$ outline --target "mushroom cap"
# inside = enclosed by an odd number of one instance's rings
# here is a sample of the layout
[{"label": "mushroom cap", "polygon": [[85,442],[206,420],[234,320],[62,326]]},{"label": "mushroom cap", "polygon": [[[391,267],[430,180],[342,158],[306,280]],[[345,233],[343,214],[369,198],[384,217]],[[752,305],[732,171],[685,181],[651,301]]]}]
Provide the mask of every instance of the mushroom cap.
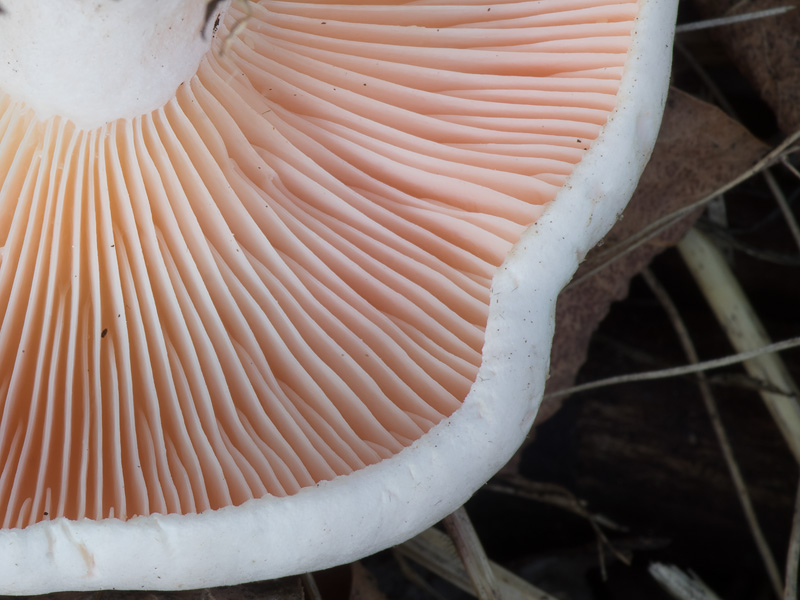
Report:
[{"label": "mushroom cap", "polygon": [[[222,56],[209,51],[188,80],[181,61],[162,86],[178,92],[160,108],[158,95],[115,115],[58,106],[59,99],[15,98],[0,77],[0,103],[1,363],[0,473],[0,592],[9,594],[98,589],[181,589],[223,585],[300,573],[348,562],[405,540],[457,508],[510,458],[532,425],[546,380],[556,298],[586,253],[619,217],[653,148],[666,95],[675,1],[645,0],[610,9],[606,0],[557,0],[459,5],[443,0],[425,3],[262,2]],[[579,41],[565,26],[598,21],[612,33]],[[241,14],[232,7],[214,43],[219,47]],[[536,155],[546,144],[556,148],[556,159]],[[547,67],[542,55],[572,54]],[[189,29],[198,33],[205,25],[196,14]],[[586,91],[571,85],[586,81],[599,86]],[[566,96],[567,108],[551,103]]]}]

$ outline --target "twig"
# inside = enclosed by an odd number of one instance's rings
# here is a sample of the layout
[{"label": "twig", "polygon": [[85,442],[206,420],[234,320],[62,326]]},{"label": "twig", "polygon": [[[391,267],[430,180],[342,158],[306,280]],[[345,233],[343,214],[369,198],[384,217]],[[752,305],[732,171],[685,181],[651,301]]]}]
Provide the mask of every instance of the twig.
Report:
[{"label": "twig", "polygon": [[785,155],[781,160],[782,164],[796,177],[800,180],[800,171],[790,162]]},{"label": "twig", "polygon": [[463,506],[444,518],[443,523],[448,534],[452,540],[468,575],[479,600],[500,600],[497,583],[494,574],[479,538]]},{"label": "twig", "polygon": [[[800,337],[795,337],[723,357],[709,360],[683,366],[623,375],[615,376],[547,393],[544,398],[554,398],[599,388],[628,383],[647,381],[689,375],[748,361],[760,356],[771,354],[800,346]],[[789,390],[771,386],[770,389],[777,390],[775,393],[792,398],[796,396]]]},{"label": "twig", "polygon": [[[734,348],[739,352],[746,352],[769,344],[770,340],[757,314],[718,249],[699,231],[692,228],[678,245],[678,250]],[[744,362],[744,367],[752,377],[769,382],[775,388],[784,390],[787,394],[775,394],[764,391],[759,393],[798,463],[800,463],[800,406],[797,401],[800,392],[779,355],[759,353],[759,355]]]},{"label": "twig", "polygon": [[[476,594],[461,561],[457,555],[451,540],[443,532],[431,528],[395,548],[400,555],[410,559],[443,578],[467,593]],[[529,583],[496,563],[489,562],[497,582],[503,600],[556,600],[553,596]]]},{"label": "twig", "polygon": [[[747,487],[736,460],[709,384],[702,372],[697,372],[698,386],[732,480],[751,532],[777,595],[780,599],[782,589],[780,572],[758,521]],[[649,269],[645,269],[642,276],[666,312],[678,337],[685,354],[690,362],[697,363],[698,357],[689,332],[678,310],[667,292]]]},{"label": "twig", "polygon": [[308,600],[322,600],[321,594],[312,573],[305,573],[300,576],[305,593],[304,598],[307,593]]},{"label": "twig", "polygon": [[742,390],[748,390],[757,392],[761,392],[765,391],[777,394],[785,394],[785,391],[774,387],[770,382],[761,380],[754,379],[745,373],[726,373],[707,377],[707,379],[713,387],[720,387],[725,386],[738,388]]},{"label": "twig", "polygon": [[679,39],[675,39],[674,47],[706,87],[713,98],[719,105],[726,114],[733,118],[736,118],[736,112],[732,105],[713,79],[701,64]]},{"label": "twig", "polygon": [[769,170],[765,170],[763,174],[768,186],[772,192],[773,196],[781,211],[797,246],[800,250],[800,229],[787,200],[783,192],[780,188],[774,176]]},{"label": "twig", "polygon": [[548,483],[534,482],[517,475],[497,477],[485,486],[489,490],[553,505],[573,513],[587,520],[595,534],[598,543],[601,572],[605,574],[605,563],[603,547],[607,547],[616,558],[626,565],[631,565],[631,557],[615,547],[602,529],[601,525],[609,529],[622,530],[621,526],[601,516],[592,514],[583,505],[569,490],[556,484]]},{"label": "twig", "polygon": [[781,253],[765,249],[742,241],[732,234],[728,229],[721,227],[709,221],[704,221],[701,219],[696,224],[697,228],[704,232],[709,234],[717,243],[726,247],[743,253],[757,260],[783,266],[796,267],[800,267],[800,253],[791,254]]},{"label": "twig", "polygon": [[800,561],[800,484],[799,482],[795,500],[792,530],[791,532],[787,554],[786,565],[786,573],[785,584],[783,594],[783,600],[797,600],[798,596],[798,564]]},{"label": "twig", "polygon": [[650,574],[669,594],[678,600],[720,600],[718,596],[701,580],[693,573],[687,574],[677,567],[660,563],[652,563],[648,569]]},{"label": "twig", "polygon": [[687,32],[719,27],[749,21],[780,15],[795,9],[795,6],[786,6],[775,8],[755,11],[738,15],[709,19],[681,25],[676,27],[676,34],[681,34]]},{"label": "twig", "polygon": [[607,572],[605,555],[604,550],[604,544],[603,540],[599,537],[597,537],[596,540],[597,549],[599,566],[600,566],[601,578],[602,582],[606,582],[608,578]]},{"label": "twig", "polygon": [[703,207],[709,202],[718,196],[737,186],[766,168],[783,159],[786,155],[797,150],[793,146],[800,138],[800,130],[797,130],[755,164],[744,171],[706,196],[651,223],[613,248],[600,253],[594,258],[601,264],[572,280],[567,288],[576,286],[588,279],[650,240],[668,228],[693,212]]}]

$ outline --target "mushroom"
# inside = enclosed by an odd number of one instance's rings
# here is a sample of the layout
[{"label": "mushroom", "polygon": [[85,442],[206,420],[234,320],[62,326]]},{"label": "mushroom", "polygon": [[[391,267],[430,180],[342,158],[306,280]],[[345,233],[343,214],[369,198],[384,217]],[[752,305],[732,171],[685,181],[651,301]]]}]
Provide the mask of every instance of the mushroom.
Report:
[{"label": "mushroom", "polygon": [[407,1],[343,2],[269,0],[248,5],[193,0],[58,2],[4,0],[0,23],[0,515],[0,593],[15,594],[111,588],[179,589],[221,585],[299,573],[347,562],[407,539],[458,507],[514,453],[533,421],[546,379],[556,297],[582,258],[619,216],[651,151],[666,93],[675,0]]}]

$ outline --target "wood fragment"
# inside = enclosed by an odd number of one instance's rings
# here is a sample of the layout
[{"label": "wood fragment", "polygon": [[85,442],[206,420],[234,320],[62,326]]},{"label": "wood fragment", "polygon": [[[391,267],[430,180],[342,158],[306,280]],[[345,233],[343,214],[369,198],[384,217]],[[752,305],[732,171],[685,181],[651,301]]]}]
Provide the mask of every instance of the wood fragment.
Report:
[{"label": "wood fragment", "polygon": [[676,26],[676,34],[680,34],[692,31],[721,27],[744,22],[765,18],[779,16],[796,8],[795,6],[784,6],[758,11],[754,11],[743,14],[703,20]]},{"label": "wood fragment", "polygon": [[300,576],[304,591],[304,597],[310,600],[322,600],[321,594],[312,573],[306,573]]},{"label": "wood fragment", "polygon": [[[746,484],[736,459],[725,428],[722,422],[717,405],[709,384],[703,372],[697,372],[697,381],[699,390],[710,419],[747,522],[777,596],[781,597],[781,586],[780,573],[758,519]],[[644,279],[667,313],[687,357],[690,362],[697,363],[699,359],[687,327],[672,300],[667,292],[649,269],[644,269],[643,274]]]},{"label": "wood fragment", "polygon": [[567,489],[556,484],[532,481],[520,475],[502,475],[487,483],[486,489],[543,503],[558,507],[586,519],[595,534],[598,551],[598,560],[603,578],[605,582],[606,564],[604,549],[608,549],[616,559],[629,567],[631,563],[631,556],[617,548],[603,531],[603,527],[621,532],[625,528],[603,516],[592,514],[579,499]]},{"label": "wood fragment", "polygon": [[693,573],[687,574],[677,567],[660,563],[652,563],[649,568],[650,575],[674,598],[678,600],[721,600],[718,596],[701,580]]},{"label": "wood fragment", "polygon": [[[445,533],[431,528],[395,548],[397,552],[446,580],[465,592],[475,595],[471,582],[451,540]],[[489,561],[497,583],[499,593],[503,600],[557,600],[555,597],[536,587],[499,565]]]},{"label": "wood fragment", "polygon": [[479,600],[500,600],[500,595],[494,573],[478,536],[473,527],[464,507],[462,506],[444,519],[443,523],[447,532],[454,544]]},{"label": "wood fragment", "polygon": [[565,289],[570,289],[607,268],[621,258],[647,242],[693,212],[704,207],[718,196],[730,190],[776,163],[782,161],[785,156],[797,150],[796,145],[800,139],[800,128],[789,136],[760,160],[709,194],[683,207],[655,220],[625,241],[625,244],[606,253],[600,253],[597,258],[598,266],[575,277]]},{"label": "wood fragment", "polygon": [[800,560],[800,482],[796,494],[793,518],[793,522],[787,554],[785,583],[783,592],[783,600],[797,600],[798,596],[798,571]]},{"label": "wood fragment", "polygon": [[[681,255],[735,349],[740,353],[771,344],[759,318],[720,252],[702,233],[693,228],[677,246]],[[800,406],[797,400],[800,392],[779,355],[773,354],[763,354],[744,362],[744,367],[751,376],[768,382],[779,389],[784,390],[787,394],[777,394],[764,391],[760,394],[798,463],[800,464]]]},{"label": "wood fragment", "polygon": [[764,177],[771,192],[782,213],[787,225],[799,250],[800,248],[800,228],[787,199],[777,182],[776,177],[768,170],[764,170]]},{"label": "wood fragment", "polygon": [[[620,384],[650,381],[701,373],[707,371],[748,361],[761,356],[773,354],[800,346],[800,337],[794,337],[723,357],[681,366],[609,377],[574,386],[546,394],[546,397],[557,397]],[[769,390],[771,393],[797,399],[797,396],[788,390],[771,385],[769,381],[765,381],[759,388],[763,391]]]}]

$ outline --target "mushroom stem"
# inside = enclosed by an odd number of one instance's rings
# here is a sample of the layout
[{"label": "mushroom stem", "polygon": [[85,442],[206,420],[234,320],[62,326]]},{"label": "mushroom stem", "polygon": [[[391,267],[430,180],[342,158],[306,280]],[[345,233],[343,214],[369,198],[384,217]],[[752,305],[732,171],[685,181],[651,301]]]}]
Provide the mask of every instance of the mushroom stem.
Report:
[{"label": "mushroom stem", "polygon": [[[156,2],[120,2],[105,0],[90,3],[79,0],[43,3],[26,0],[5,0],[0,18],[0,78],[4,92],[25,103],[35,110],[40,120],[56,115],[71,119],[79,128],[90,129],[121,118],[132,118],[159,108],[174,96],[177,87],[195,74],[202,58],[210,47],[215,16],[204,21],[205,6],[194,0],[160,0]],[[226,0],[214,7],[221,15],[231,2]]]}]

